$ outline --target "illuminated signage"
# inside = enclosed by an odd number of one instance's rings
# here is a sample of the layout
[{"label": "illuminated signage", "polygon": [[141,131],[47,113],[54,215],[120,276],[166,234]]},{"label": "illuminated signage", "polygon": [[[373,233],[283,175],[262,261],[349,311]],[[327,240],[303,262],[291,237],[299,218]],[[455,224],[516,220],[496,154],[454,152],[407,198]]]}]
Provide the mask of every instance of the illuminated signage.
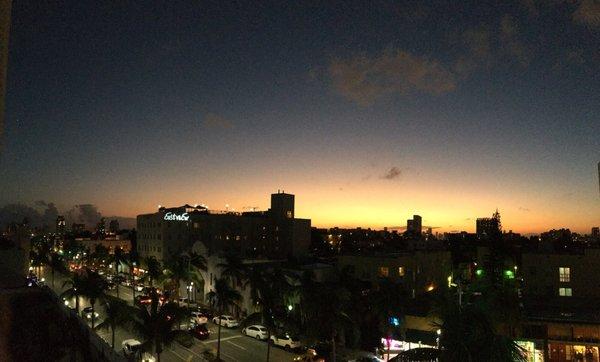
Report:
[{"label": "illuminated signage", "polygon": [[184,213],[179,215],[171,212],[165,213],[164,220],[173,221],[187,221],[189,220],[189,216],[188,213]]}]

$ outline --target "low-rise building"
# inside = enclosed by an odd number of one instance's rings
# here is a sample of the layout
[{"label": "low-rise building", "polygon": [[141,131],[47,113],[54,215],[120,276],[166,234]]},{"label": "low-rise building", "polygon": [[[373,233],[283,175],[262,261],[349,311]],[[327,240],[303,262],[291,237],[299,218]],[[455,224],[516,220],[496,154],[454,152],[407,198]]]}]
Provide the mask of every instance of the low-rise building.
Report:
[{"label": "low-rise building", "polygon": [[337,264],[339,271],[347,268],[356,278],[374,283],[385,278],[402,283],[405,287],[408,294],[414,298],[420,294],[432,291],[441,285],[448,282],[448,278],[452,272],[452,261],[450,251],[412,251],[374,255],[344,255],[338,257]]}]

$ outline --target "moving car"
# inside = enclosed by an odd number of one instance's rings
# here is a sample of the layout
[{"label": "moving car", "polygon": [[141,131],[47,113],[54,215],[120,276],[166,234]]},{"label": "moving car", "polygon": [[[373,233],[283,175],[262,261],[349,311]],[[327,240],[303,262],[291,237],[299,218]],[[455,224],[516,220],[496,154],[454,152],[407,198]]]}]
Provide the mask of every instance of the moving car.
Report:
[{"label": "moving car", "polygon": [[126,339],[122,343],[123,354],[128,358],[133,359],[139,357],[142,362],[155,362],[155,358],[151,354],[147,353],[142,353],[141,348],[141,342],[137,340],[133,339]]},{"label": "moving car", "polygon": [[92,307],[87,307],[83,309],[81,313],[82,313],[82,317],[84,317],[87,319],[91,319],[92,317],[92,312],[96,320],[99,316],[99,313],[95,311],[92,310]]},{"label": "moving car", "polygon": [[239,326],[239,322],[233,317],[228,315],[223,315],[219,316],[215,316],[212,320],[214,324],[219,324],[219,320],[220,322],[221,326],[226,326],[224,327],[233,328]]},{"label": "moving car", "polygon": [[152,300],[150,296],[144,295],[139,295],[135,297],[135,300],[136,304],[141,305],[146,305],[150,304]]},{"label": "moving car", "polygon": [[202,340],[208,339],[210,335],[210,333],[206,325],[207,324],[199,324],[190,329],[190,333],[196,338]]},{"label": "moving car", "polygon": [[241,333],[247,336],[255,338],[261,340],[267,340],[268,338],[268,332],[267,328],[261,325],[251,325],[242,329]]},{"label": "moving car", "polygon": [[302,345],[298,337],[293,337],[286,333],[278,333],[280,334],[271,335],[270,339],[270,343],[276,346],[282,347],[288,350],[300,348]]},{"label": "moving car", "polygon": [[325,362],[325,358],[321,356],[318,355],[315,349],[310,348],[303,354],[295,357],[294,360],[296,362]]}]

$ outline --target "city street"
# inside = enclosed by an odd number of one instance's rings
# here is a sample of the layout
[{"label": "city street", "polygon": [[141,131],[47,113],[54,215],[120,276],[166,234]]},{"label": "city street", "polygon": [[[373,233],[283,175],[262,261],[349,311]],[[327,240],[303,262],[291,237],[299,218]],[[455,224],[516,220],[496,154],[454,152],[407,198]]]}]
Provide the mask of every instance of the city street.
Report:
[{"label": "city street", "polygon": [[[222,327],[221,332],[221,359],[228,362],[253,362],[266,360],[267,343],[242,335],[239,328],[233,329]],[[218,326],[209,321],[208,326],[210,333],[210,338],[203,341],[194,338],[194,345],[187,348],[175,342],[161,354],[161,360],[169,362],[194,361],[204,361],[201,354],[207,349],[212,349],[216,354],[217,344],[217,334]],[[59,295],[63,290],[62,286],[67,276],[55,273],[55,287],[52,288],[50,272],[44,266],[40,276],[44,278],[47,285]],[[137,338],[130,332],[119,326],[115,332],[115,349],[120,352],[122,340]],[[294,355],[274,346],[271,350],[270,360],[275,361],[293,361]],[[119,297],[131,304],[133,299],[131,288],[119,286]],[[111,341],[111,329],[96,331],[109,345]],[[99,315],[96,325],[103,321],[104,307],[98,302],[95,309]],[[85,307],[90,306],[88,301],[82,297],[79,302],[80,313]],[[75,308],[75,301],[70,299],[69,304],[71,308]],[[116,296],[116,291],[109,291],[108,294]]]}]

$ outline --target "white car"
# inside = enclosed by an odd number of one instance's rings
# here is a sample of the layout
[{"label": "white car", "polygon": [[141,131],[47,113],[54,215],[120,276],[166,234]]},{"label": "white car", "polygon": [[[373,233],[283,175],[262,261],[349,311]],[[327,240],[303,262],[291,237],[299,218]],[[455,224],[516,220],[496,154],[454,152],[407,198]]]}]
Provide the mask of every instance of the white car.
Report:
[{"label": "white car", "polygon": [[287,350],[301,348],[302,344],[299,339],[300,338],[290,336],[290,335],[286,333],[282,334],[271,335],[270,339],[270,343],[284,348]]},{"label": "white car", "polygon": [[247,336],[255,338],[260,340],[264,340],[268,339],[268,332],[267,328],[261,325],[251,325],[242,329],[241,333]]},{"label": "white car", "polygon": [[218,324],[219,324],[219,319],[221,325],[226,327],[231,328],[239,326],[239,322],[233,317],[228,315],[224,315],[220,316],[216,316],[212,319],[213,323]]},{"label": "white car", "polygon": [[191,322],[193,322],[196,324],[206,324],[208,321],[208,319],[206,315],[205,314],[198,311],[192,311],[191,314]]},{"label": "white car", "polygon": [[[141,343],[137,340],[133,339],[127,339],[122,342],[123,353],[127,358],[138,356],[141,351],[140,350]],[[141,356],[141,362],[155,362],[155,357],[148,353],[143,353]]]}]

